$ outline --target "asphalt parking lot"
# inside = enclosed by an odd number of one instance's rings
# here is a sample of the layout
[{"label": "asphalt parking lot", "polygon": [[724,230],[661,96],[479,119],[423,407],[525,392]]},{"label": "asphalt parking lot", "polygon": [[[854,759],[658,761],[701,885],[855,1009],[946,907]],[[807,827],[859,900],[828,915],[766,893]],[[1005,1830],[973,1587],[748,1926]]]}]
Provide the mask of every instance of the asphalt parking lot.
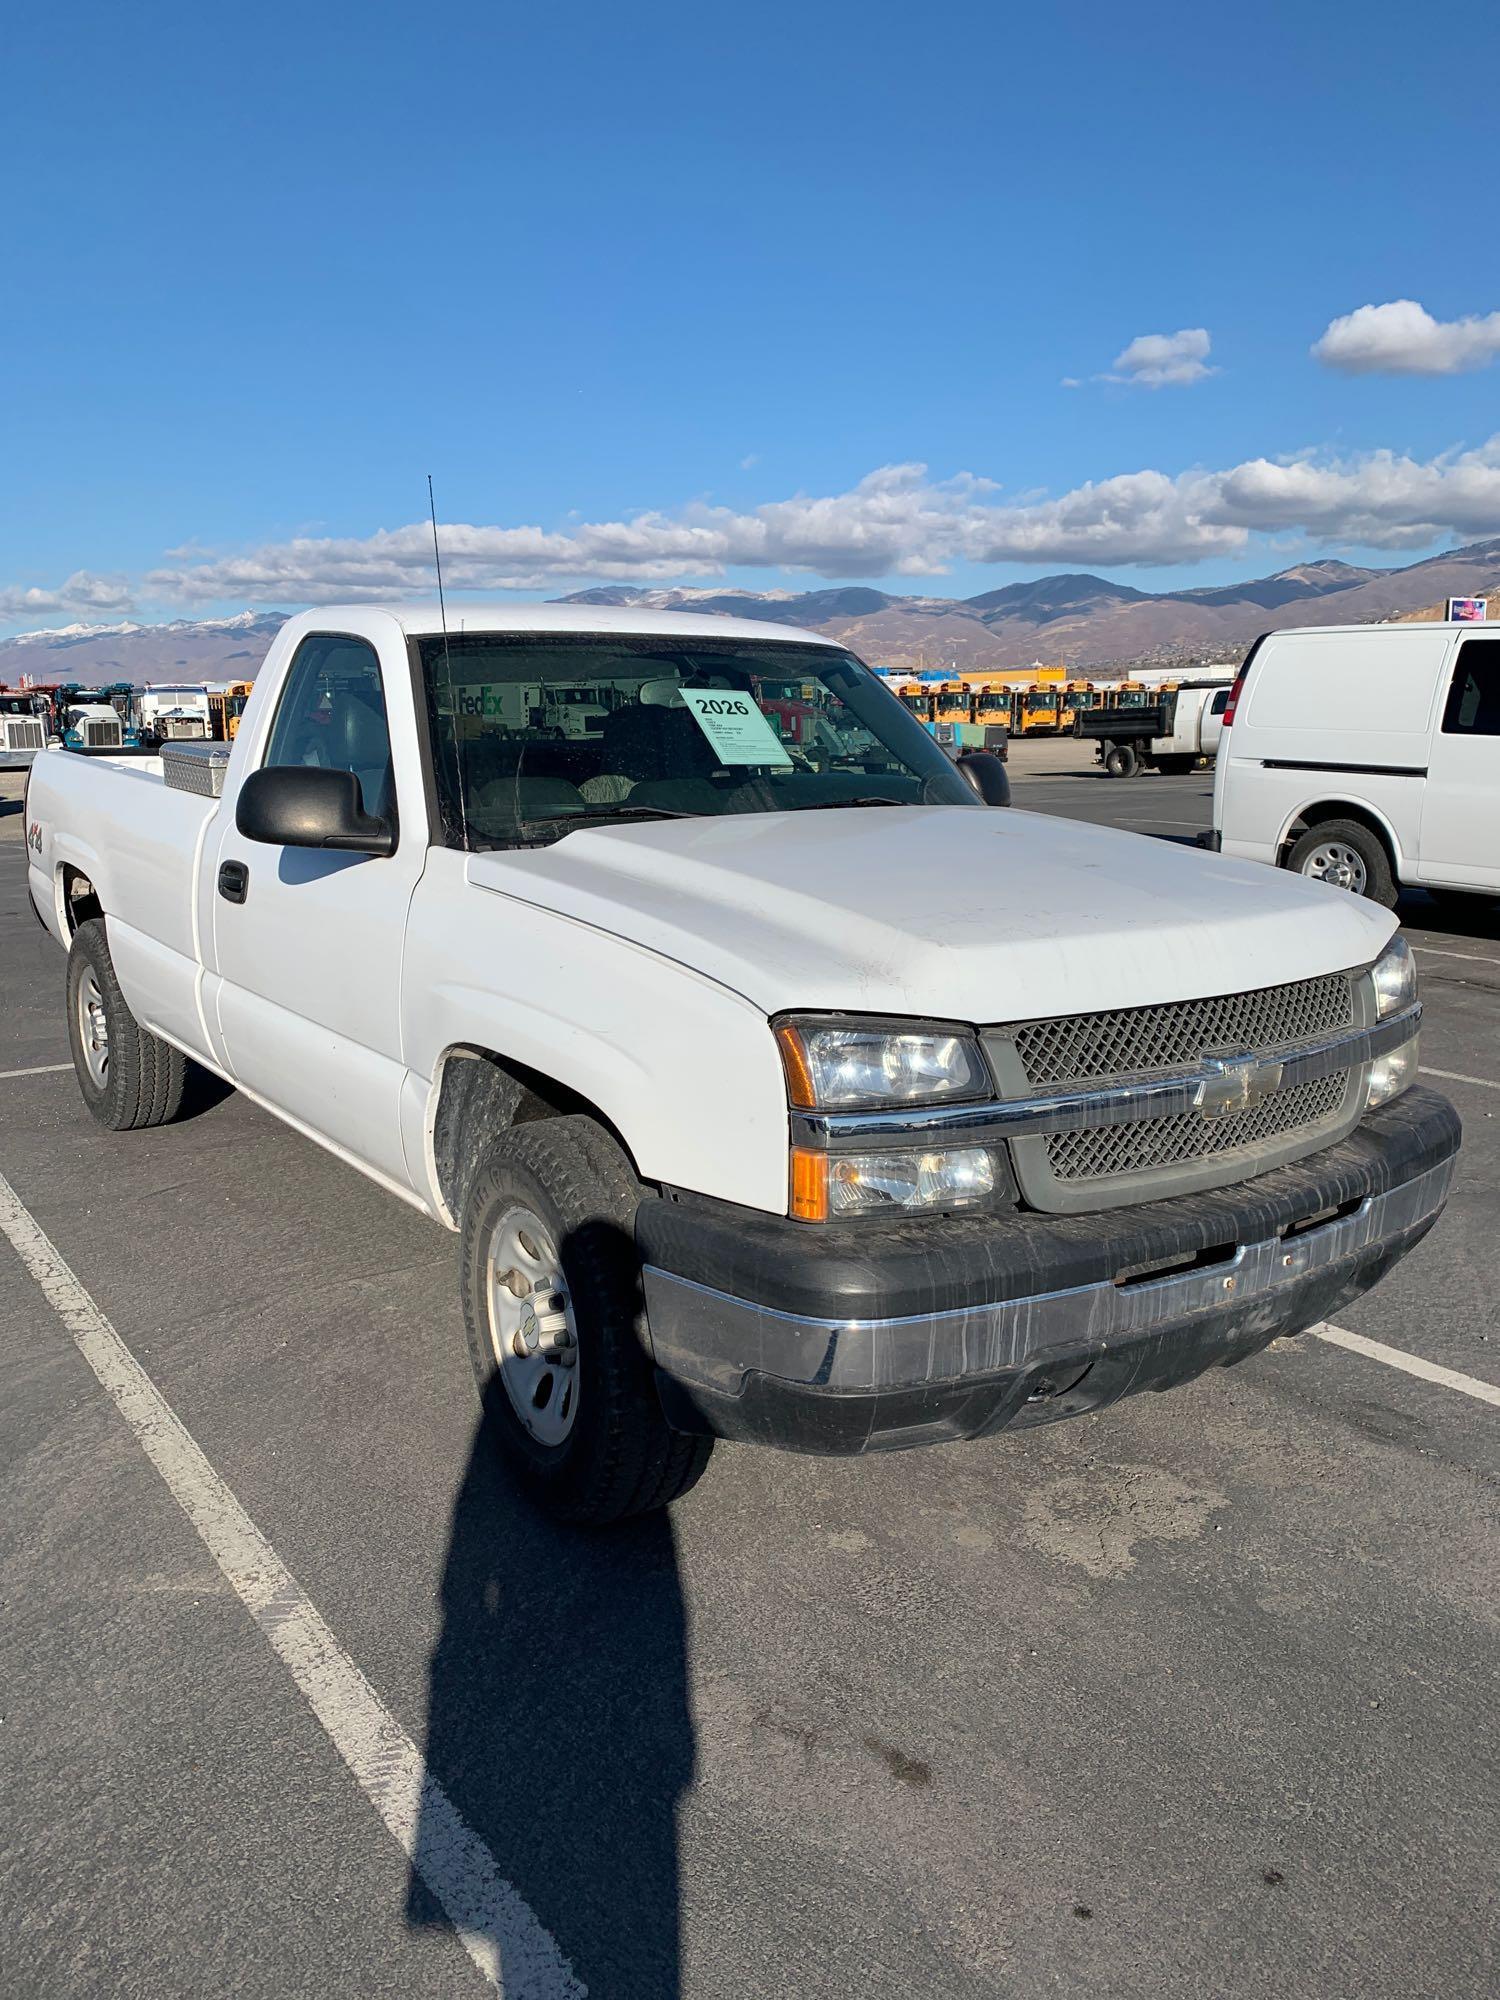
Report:
[{"label": "asphalt parking lot", "polygon": [[[0,1241],[0,1803],[0,1990],[7,1995],[467,1995],[483,1992],[484,1939],[457,1935],[371,1799],[413,1743],[434,1783],[408,1801],[427,1851],[452,1835],[439,1795],[477,1836],[473,1866],[510,1885],[556,1950],[505,1935],[503,1990],[717,2000],[861,1995],[1460,1996],[1492,1991],[1497,1921],[1497,1496],[1500,1371],[1500,917],[1480,906],[1456,921],[1416,894],[1400,910],[1424,978],[1423,1064],[1464,1113],[1467,1145],[1440,1228],[1340,1325],[1440,1378],[1307,1334],[1185,1388],[1012,1439],[846,1463],[725,1448],[671,1516],[592,1538],[540,1524],[474,1451],[475,1411],[455,1299],[454,1240],[232,1094],[163,1129],[110,1138],[89,1120],[67,1067],[60,954],[26,908],[19,777],[0,774],[0,1173],[258,1531],[266,1610],[255,1620],[80,1352],[66,1302]],[[1189,841],[1208,821],[1208,778],[1104,780],[1069,743],[1015,746],[1015,805]],[[274,1642],[278,1608],[315,1607],[330,1637],[299,1680]],[[391,1724],[361,1775],[335,1745],[361,1686]]]}]

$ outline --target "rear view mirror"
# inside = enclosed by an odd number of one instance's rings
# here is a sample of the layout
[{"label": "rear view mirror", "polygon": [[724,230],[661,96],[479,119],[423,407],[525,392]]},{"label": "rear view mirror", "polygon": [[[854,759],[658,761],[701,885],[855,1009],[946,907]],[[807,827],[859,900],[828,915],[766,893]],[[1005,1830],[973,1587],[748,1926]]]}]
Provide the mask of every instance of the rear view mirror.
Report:
[{"label": "rear view mirror", "polygon": [[957,768],[983,802],[991,806],[1008,806],[1011,801],[1009,778],[1004,764],[992,751],[975,750],[961,754],[956,760]]},{"label": "rear view mirror", "polygon": [[240,789],[236,809],[236,828],[246,839],[266,844],[360,852],[384,857],[395,851],[396,831],[393,822],[364,812],[359,779],[350,771],[290,765],[266,767],[248,776]]}]

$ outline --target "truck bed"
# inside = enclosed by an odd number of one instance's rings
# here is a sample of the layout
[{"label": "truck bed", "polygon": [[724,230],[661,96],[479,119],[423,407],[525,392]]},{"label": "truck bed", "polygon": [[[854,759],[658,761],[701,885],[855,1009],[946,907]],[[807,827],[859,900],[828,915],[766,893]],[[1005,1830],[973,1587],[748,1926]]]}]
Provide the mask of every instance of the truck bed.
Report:
[{"label": "truck bed", "polygon": [[1079,711],[1075,716],[1074,735],[1089,740],[1131,741],[1160,737],[1167,734],[1167,712],[1164,703],[1135,708],[1121,708]]}]

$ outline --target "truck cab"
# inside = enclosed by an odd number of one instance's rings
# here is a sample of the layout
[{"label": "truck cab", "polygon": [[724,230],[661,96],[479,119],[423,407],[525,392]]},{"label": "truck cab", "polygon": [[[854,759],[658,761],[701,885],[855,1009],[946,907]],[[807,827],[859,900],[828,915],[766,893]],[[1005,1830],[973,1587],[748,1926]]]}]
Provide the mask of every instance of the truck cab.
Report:
[{"label": "truck cab", "polygon": [[45,711],[32,693],[7,691],[0,692],[0,769],[26,768],[38,752],[45,748],[47,735]]},{"label": "truck cab", "polygon": [[71,751],[93,753],[117,753],[125,748],[125,728],[113,703],[90,693],[66,704],[61,715],[63,748]]}]

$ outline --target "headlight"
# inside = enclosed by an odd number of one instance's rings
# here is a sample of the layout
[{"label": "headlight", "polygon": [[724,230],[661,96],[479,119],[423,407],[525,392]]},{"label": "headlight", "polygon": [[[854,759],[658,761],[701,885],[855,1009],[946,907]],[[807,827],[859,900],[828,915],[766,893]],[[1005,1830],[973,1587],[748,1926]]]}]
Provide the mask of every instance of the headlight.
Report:
[{"label": "headlight", "polygon": [[964,1147],[945,1150],[917,1150],[835,1155],[798,1151],[793,1154],[792,1214],[799,1220],[834,1221],[874,1214],[920,1213],[968,1208],[989,1203],[1006,1176],[989,1147]]},{"label": "headlight", "polygon": [[1415,1080],[1418,1069],[1419,1036],[1414,1036],[1397,1048],[1376,1059],[1370,1069],[1366,1102],[1368,1109],[1374,1109],[1395,1099]]},{"label": "headlight", "polygon": [[1377,1004],[1378,1017],[1382,1019],[1402,1011],[1414,1003],[1417,997],[1416,971],[1411,952],[1404,938],[1397,934],[1371,969]]},{"label": "headlight", "polygon": [[784,1021],[775,1030],[785,1072],[790,1103],[801,1109],[848,1110],[947,1102],[989,1095],[989,1077],[977,1041],[953,1030]]}]

